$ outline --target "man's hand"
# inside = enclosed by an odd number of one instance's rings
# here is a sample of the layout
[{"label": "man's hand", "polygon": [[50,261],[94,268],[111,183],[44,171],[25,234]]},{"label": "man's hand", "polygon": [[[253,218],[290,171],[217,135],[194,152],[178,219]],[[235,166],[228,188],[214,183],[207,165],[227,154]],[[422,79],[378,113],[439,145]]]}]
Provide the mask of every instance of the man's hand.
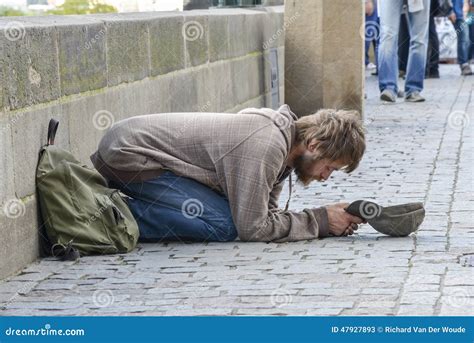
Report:
[{"label": "man's hand", "polygon": [[454,11],[453,11],[448,15],[448,19],[452,22],[453,26],[456,21],[456,15]]},{"label": "man's hand", "polygon": [[347,203],[339,203],[325,206],[328,215],[329,227],[329,233],[335,236],[342,236],[353,235],[354,231],[358,229],[358,225],[364,221],[360,218],[352,215],[344,210],[350,205]]}]

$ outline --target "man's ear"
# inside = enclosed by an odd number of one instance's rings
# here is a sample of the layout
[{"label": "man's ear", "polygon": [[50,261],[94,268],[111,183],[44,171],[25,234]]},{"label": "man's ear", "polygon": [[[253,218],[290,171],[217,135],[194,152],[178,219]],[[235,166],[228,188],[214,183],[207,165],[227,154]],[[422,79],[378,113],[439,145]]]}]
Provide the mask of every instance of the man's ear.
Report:
[{"label": "man's ear", "polygon": [[309,143],[307,147],[308,150],[312,153],[314,153],[317,149],[319,145],[319,141],[316,139],[312,139]]}]

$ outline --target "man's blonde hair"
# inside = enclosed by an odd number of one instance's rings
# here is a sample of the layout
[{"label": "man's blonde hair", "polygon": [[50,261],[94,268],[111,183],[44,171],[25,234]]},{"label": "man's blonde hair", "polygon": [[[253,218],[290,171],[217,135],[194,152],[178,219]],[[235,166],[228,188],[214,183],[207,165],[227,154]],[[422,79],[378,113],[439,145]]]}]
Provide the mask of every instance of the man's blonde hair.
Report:
[{"label": "man's blonde hair", "polygon": [[343,160],[345,165],[342,170],[348,173],[356,169],[365,151],[365,136],[363,124],[360,119],[358,111],[352,110],[321,109],[317,113],[299,118],[296,122],[296,139],[297,143],[303,142],[307,147],[313,139],[319,140],[318,149],[321,159],[327,158],[333,161]]}]

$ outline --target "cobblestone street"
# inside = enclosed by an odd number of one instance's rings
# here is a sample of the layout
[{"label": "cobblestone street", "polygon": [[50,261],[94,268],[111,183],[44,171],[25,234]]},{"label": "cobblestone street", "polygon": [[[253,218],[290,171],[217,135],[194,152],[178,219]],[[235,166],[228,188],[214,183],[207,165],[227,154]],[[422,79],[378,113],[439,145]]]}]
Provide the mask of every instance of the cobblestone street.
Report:
[{"label": "cobblestone street", "polygon": [[[368,133],[367,151],[359,168],[350,175],[336,173],[326,182],[312,184],[309,188],[295,187],[290,208],[296,210],[342,201],[349,202],[360,199],[372,199],[382,205],[419,201],[425,203],[426,217],[418,232],[408,237],[394,238],[380,234],[368,225],[362,225],[355,236],[282,244],[246,243],[178,244],[141,244],[132,254],[82,258],[76,262],[61,262],[46,258],[34,263],[16,275],[0,283],[0,315],[474,315],[474,282],[473,263],[474,243],[473,150],[474,76],[461,78],[458,66],[441,65],[439,80],[426,80],[424,95],[428,100],[424,103],[406,103],[400,98],[396,104],[382,104],[379,100],[375,76],[367,76],[365,120]],[[283,206],[287,196],[286,186],[280,200]]]}]

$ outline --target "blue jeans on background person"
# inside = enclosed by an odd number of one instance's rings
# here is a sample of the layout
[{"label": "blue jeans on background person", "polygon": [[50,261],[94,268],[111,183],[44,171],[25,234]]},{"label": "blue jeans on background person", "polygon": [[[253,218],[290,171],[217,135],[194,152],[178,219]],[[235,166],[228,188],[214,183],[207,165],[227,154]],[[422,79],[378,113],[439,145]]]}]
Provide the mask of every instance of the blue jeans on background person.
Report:
[{"label": "blue jeans on background person", "polygon": [[[379,9],[380,23],[381,32],[380,37],[378,65],[379,69],[379,88],[381,92],[386,89],[389,89],[397,95],[398,89],[397,81],[398,77],[398,56],[397,52],[398,44],[398,36],[403,4],[403,0],[392,0],[388,1],[381,1]],[[410,44],[409,54],[407,66],[405,86],[405,92],[406,96],[416,91],[422,91],[425,72],[428,38],[430,0],[423,0],[424,9],[420,11],[408,14],[409,20]]]},{"label": "blue jeans on background person", "polygon": [[170,171],[166,171],[157,178],[138,183],[120,184],[112,181],[108,183],[111,188],[116,188],[128,196],[127,203],[138,224],[141,241],[197,241],[201,242],[218,241],[232,241],[237,238],[237,231],[232,219],[229,203],[226,197],[216,192],[210,188],[192,179],[176,175]]},{"label": "blue jeans on background person", "polygon": [[457,36],[457,56],[458,64],[461,65],[468,63],[468,57],[470,44],[469,35],[469,27],[463,19],[456,19],[454,26]]},{"label": "blue jeans on background person", "polygon": [[470,46],[468,57],[469,59],[470,60],[474,59],[474,14],[470,14],[469,26],[469,30]]},{"label": "blue jeans on background person", "polygon": [[379,39],[380,32],[379,31],[379,22],[377,18],[373,19],[367,19],[368,16],[366,16],[365,29],[366,34],[365,35],[365,67],[370,63],[369,54],[369,50],[371,45],[373,44],[375,64],[377,66],[378,51]]}]

